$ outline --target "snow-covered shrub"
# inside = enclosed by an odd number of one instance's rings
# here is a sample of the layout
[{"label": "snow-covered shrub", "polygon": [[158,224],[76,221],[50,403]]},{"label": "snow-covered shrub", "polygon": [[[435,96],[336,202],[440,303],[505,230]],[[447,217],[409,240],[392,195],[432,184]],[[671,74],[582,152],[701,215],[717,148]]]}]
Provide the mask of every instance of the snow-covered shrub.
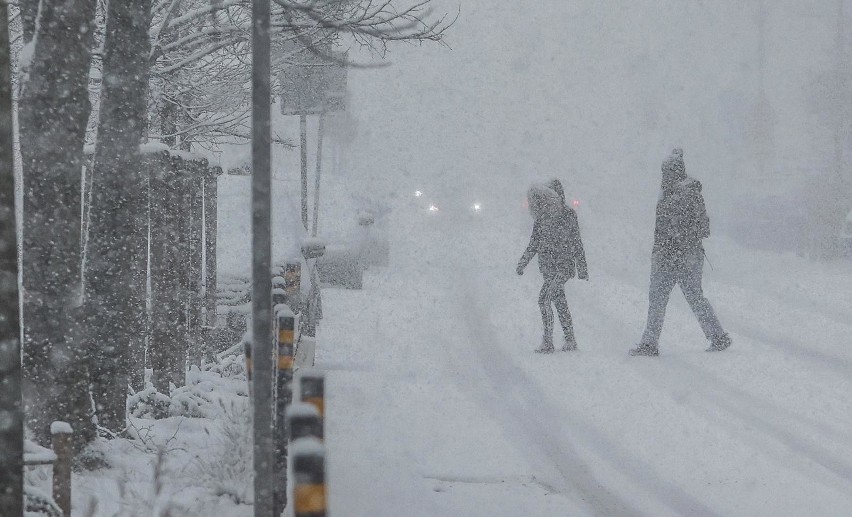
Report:
[{"label": "snow-covered shrub", "polygon": [[151,384],[145,389],[138,392],[129,397],[127,402],[129,415],[137,418],[158,419],[168,417],[171,403],[170,397],[157,391]]},{"label": "snow-covered shrub", "polygon": [[209,418],[214,415],[211,414],[210,407],[213,402],[196,384],[191,386],[184,386],[176,389],[172,392],[170,401],[169,412],[169,416],[181,416],[193,418]]},{"label": "snow-covered shrub", "polygon": [[25,497],[25,517],[62,517],[63,513],[52,497],[44,491],[30,485],[25,485],[24,489]]},{"label": "snow-covered shrub", "polygon": [[220,417],[222,432],[218,441],[205,455],[198,457],[197,464],[198,473],[203,485],[207,486],[212,493],[218,497],[224,496],[230,498],[237,504],[253,504],[253,478],[252,431],[250,409],[247,401],[243,400],[224,407]]},{"label": "snow-covered shrub", "polygon": [[219,374],[223,378],[230,378],[244,380],[246,376],[245,361],[244,355],[240,354],[234,354],[222,358],[221,362],[209,363],[204,365],[204,369],[210,372]]}]

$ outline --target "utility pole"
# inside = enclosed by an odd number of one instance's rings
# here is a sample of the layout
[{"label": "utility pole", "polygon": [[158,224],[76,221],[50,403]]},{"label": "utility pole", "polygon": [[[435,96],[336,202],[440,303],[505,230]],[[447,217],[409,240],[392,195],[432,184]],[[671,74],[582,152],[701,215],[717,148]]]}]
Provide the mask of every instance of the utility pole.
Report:
[{"label": "utility pole", "polygon": [[19,310],[17,239],[13,152],[12,94],[10,68],[10,47],[8,27],[8,4],[0,1],[0,419],[3,423],[0,431],[0,514],[13,517],[23,516],[23,446],[24,440],[20,327]]},{"label": "utility pole", "polygon": [[271,98],[270,83],[271,76],[270,25],[270,0],[252,0],[252,7],[252,262],[252,341],[253,378],[252,384],[254,447],[254,517],[273,517],[274,458],[272,389],[273,373],[271,315],[271,150],[270,123]]}]

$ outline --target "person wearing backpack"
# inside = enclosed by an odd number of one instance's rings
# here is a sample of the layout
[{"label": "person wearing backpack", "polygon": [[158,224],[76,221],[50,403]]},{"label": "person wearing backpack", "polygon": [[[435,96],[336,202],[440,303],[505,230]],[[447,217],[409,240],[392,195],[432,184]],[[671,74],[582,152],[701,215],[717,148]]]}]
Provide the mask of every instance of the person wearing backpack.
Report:
[{"label": "person wearing backpack", "polygon": [[682,149],[676,148],[662,164],[662,186],[657,206],[649,292],[649,305],[646,325],[640,344],[629,351],[632,356],[655,356],[659,354],[658,343],[670,294],[675,285],[679,285],[710,344],[708,351],[723,351],[731,345],[731,339],[723,329],[712,307],[703,294],[702,283],[704,252],[702,240],[710,236],[709,220],[701,192],[701,183],[686,175]]},{"label": "person wearing backpack", "polygon": [[558,317],[563,329],[564,339],[563,351],[577,350],[572,321],[563,286],[568,279],[576,276],[581,279],[588,280],[588,273],[576,213],[564,203],[564,195],[561,183],[557,180],[553,180],[547,185],[536,185],[529,189],[527,196],[530,211],[535,221],[529,243],[518,264],[516,271],[518,275],[523,275],[524,269],[537,253],[540,268],[543,278],[543,282],[538,301],[542,316],[544,331],[541,347],[535,351],[541,353],[551,353],[555,350],[553,342],[553,327],[554,321],[552,305],[556,306]]}]

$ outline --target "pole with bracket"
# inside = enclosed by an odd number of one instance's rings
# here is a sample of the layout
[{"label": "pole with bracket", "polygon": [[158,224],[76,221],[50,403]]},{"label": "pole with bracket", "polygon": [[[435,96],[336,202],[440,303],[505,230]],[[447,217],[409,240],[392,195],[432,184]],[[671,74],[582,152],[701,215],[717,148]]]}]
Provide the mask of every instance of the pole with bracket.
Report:
[{"label": "pole with bracket", "polygon": [[271,517],[273,513],[274,454],[273,429],[272,384],[273,378],[271,316],[271,183],[270,73],[271,69],[270,34],[270,0],[252,0],[252,217],[252,366],[254,462],[254,517]]}]

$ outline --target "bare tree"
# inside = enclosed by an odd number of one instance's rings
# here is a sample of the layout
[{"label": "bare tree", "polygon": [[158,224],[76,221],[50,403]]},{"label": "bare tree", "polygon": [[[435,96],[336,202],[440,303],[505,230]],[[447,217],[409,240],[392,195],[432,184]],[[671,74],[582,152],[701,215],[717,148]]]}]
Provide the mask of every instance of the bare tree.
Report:
[{"label": "bare tree", "polygon": [[[81,289],[80,260],[80,182],[85,130],[90,108],[87,87],[92,41],[95,0],[41,0],[28,70],[28,79],[23,80],[19,108],[24,197],[23,245],[25,398],[29,422],[36,439],[47,444],[51,420],[66,420],[79,432],[79,446],[95,433],[91,420],[84,347],[80,326]],[[35,0],[26,0],[21,3],[27,12]]]},{"label": "bare tree", "polygon": [[7,23],[8,9],[6,3],[0,3],[0,422],[0,464],[4,465],[0,471],[0,514],[14,516],[23,515],[23,446],[24,438],[20,343],[16,213],[13,156],[13,125],[9,27]]},{"label": "bare tree", "polygon": [[100,425],[117,432],[125,428],[126,394],[132,371],[141,372],[142,365],[131,365],[132,351],[144,348],[146,278],[148,185],[139,150],[146,126],[147,71],[151,0],[111,0],[108,5],[103,63],[103,79],[100,102],[98,133],[92,170],[91,214],[85,276],[85,298],[88,338],[91,345],[91,382]]},{"label": "bare tree", "polygon": [[[156,8],[152,33],[152,111],[154,120],[159,120],[163,112],[168,113],[177,124],[152,124],[151,137],[193,142],[205,147],[222,142],[248,141],[250,104],[248,84],[251,72],[249,56],[251,20],[250,2],[243,0],[161,0],[162,9]],[[396,0],[333,2],[323,0],[275,1],[275,7],[272,11],[272,76],[277,77],[290,64],[301,61],[305,52],[319,53],[332,60],[328,52],[332,43],[346,41],[384,56],[389,43],[397,41],[440,41],[449,24],[443,16],[430,20],[429,0],[420,0],[398,10]],[[173,15],[178,9],[175,2],[184,6],[179,15]],[[281,93],[276,87],[272,94]]]}]

